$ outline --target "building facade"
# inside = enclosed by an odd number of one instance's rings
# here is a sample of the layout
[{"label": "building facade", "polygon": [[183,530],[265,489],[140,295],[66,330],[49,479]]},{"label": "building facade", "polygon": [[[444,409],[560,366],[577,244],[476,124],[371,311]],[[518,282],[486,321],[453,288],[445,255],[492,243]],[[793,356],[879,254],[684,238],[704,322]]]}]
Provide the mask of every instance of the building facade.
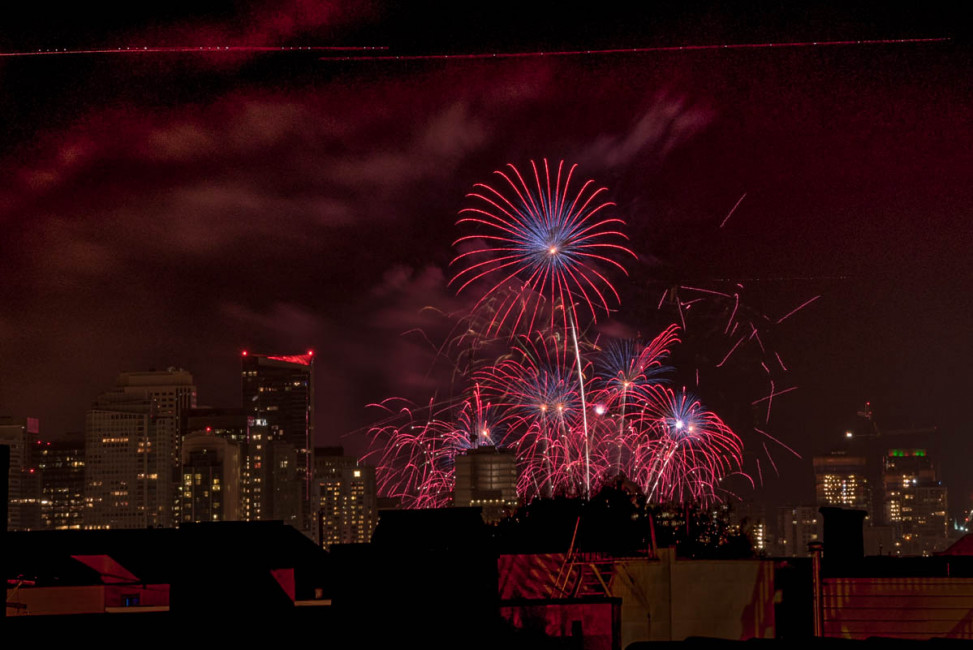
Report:
[{"label": "building facade", "polygon": [[46,442],[39,446],[36,461],[42,484],[42,500],[41,515],[43,528],[53,530],[82,529],[85,508],[84,453],[84,437],[80,434],[74,434],[60,440]]},{"label": "building facade", "polygon": [[865,510],[872,516],[872,486],[868,476],[867,457],[860,455],[850,454],[843,451],[834,451],[826,455],[813,457],[815,479],[816,501],[818,506],[838,507]]},{"label": "building facade", "polygon": [[179,507],[180,427],[183,411],[195,406],[196,392],[191,373],[170,367],[167,371],[127,372],[119,375],[115,388],[101,395],[86,414],[85,433],[85,528],[172,527],[178,520]]},{"label": "building facade", "polygon": [[517,484],[518,476],[515,451],[489,446],[481,446],[466,451],[455,458],[455,481],[453,502],[455,507],[482,507],[484,521],[495,522],[514,511],[518,505]]},{"label": "building facade", "polygon": [[377,493],[374,467],[358,463],[356,458],[344,455],[342,448],[317,448],[314,454],[314,497],[317,541],[325,548],[335,544],[369,543],[378,519]]},{"label": "building facade", "polygon": [[36,530],[42,527],[41,509],[42,505],[41,478],[35,463],[36,449],[39,442],[39,420],[35,418],[15,418],[0,416],[0,444],[9,448],[9,464],[7,494],[7,529],[14,531]]},{"label": "building facade", "polygon": [[313,351],[305,354],[273,356],[244,352],[242,356],[242,380],[243,408],[247,421],[247,459],[244,464],[249,474],[250,489],[248,495],[250,518],[257,520],[281,520],[310,535],[313,528],[311,503],[312,497],[314,423],[313,372]]},{"label": "building facade", "polygon": [[948,544],[948,507],[947,489],[939,479],[936,469],[925,449],[890,449],[885,457],[883,479],[885,499],[885,512],[888,524],[893,528],[895,555],[928,555],[946,548]]},{"label": "building facade", "polygon": [[240,474],[240,449],[234,442],[205,430],[192,433],[184,437],[181,453],[181,495],[180,522],[241,521]]}]

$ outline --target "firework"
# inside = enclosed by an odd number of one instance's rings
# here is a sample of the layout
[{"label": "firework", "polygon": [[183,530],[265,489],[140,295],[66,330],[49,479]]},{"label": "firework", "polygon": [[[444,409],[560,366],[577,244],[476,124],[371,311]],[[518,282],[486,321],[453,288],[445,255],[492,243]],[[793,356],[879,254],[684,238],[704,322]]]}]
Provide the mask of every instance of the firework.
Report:
[{"label": "firework", "polygon": [[501,404],[506,434],[501,441],[502,446],[516,450],[521,466],[521,482],[519,492],[528,496],[551,496],[556,493],[578,493],[585,479],[583,464],[585,456],[583,417],[584,404],[567,346],[552,336],[540,335],[533,337],[522,336],[512,348],[511,353],[491,367],[476,373],[477,382],[493,404]]},{"label": "firework", "polygon": [[[589,496],[593,489],[624,476],[637,484],[652,501],[691,500],[705,503],[723,496],[722,480],[741,471],[743,445],[731,428],[687,391],[670,388],[670,350],[680,342],[680,326],[671,324],[647,342],[618,340],[600,342],[586,337],[599,313],[607,313],[618,295],[605,272],[624,267],[613,258],[629,254],[619,220],[604,214],[611,205],[589,179],[572,194],[575,165],[566,170],[563,162],[552,169],[545,160],[541,166],[533,163],[526,177],[513,165],[497,173],[502,180],[499,190],[480,183],[469,196],[474,206],[463,209],[457,225],[478,230],[455,241],[461,251],[452,263],[463,267],[451,279],[459,292],[478,287],[482,292],[470,312],[454,315],[455,325],[443,345],[435,347],[437,359],[446,358],[454,371],[450,394],[462,395],[460,399],[416,408],[409,402],[391,400],[380,405],[389,417],[371,430],[381,494],[400,498],[404,507],[439,507],[447,504],[455,487],[455,458],[481,445],[514,451],[518,465],[518,493],[523,500],[560,495]],[[752,320],[743,320],[738,296],[720,293],[719,298],[733,302],[718,321],[722,334],[762,345]],[[673,293],[682,320],[695,301],[682,301]],[[766,404],[784,391],[771,392]]]},{"label": "firework", "polygon": [[634,472],[633,480],[645,490],[650,501],[697,501],[706,502],[716,498],[721,480],[738,469],[742,462],[742,442],[717,415],[703,408],[701,403],[684,389],[679,392],[657,384],[647,391],[653,395],[634,419],[633,429],[640,431],[632,465]]},{"label": "firework", "polygon": [[618,304],[618,293],[605,274],[605,268],[613,267],[625,273],[625,269],[614,257],[635,254],[622,243],[628,239],[619,229],[624,221],[603,215],[614,204],[601,198],[606,188],[597,188],[592,180],[585,181],[574,195],[570,184],[577,166],[573,164],[565,174],[564,161],[559,162],[554,174],[545,159],[542,172],[533,160],[527,178],[511,163],[506,171],[495,172],[502,180],[498,189],[486,184],[476,184],[468,197],[474,205],[461,210],[457,225],[473,227],[478,232],[458,238],[454,245],[464,250],[455,257],[452,264],[467,265],[454,275],[451,281],[461,292],[482,280],[489,287],[478,301],[477,307],[503,288],[515,288],[494,310],[489,330],[498,331],[510,320],[512,331],[532,331],[542,310],[547,309],[549,324],[553,327],[559,312],[564,330],[570,322],[579,323],[579,308],[594,320],[600,312],[609,312],[609,297]]},{"label": "firework", "polygon": [[608,448],[603,451],[612,455],[615,473],[622,473],[626,457],[630,455],[628,445],[631,439],[630,431],[626,430],[626,414],[633,408],[645,408],[647,398],[651,401],[654,397],[651,389],[656,383],[665,381],[669,368],[663,365],[671,346],[678,342],[677,326],[671,325],[646,345],[634,340],[612,340],[598,355],[595,366],[599,369],[592,393],[592,400],[598,410],[595,414],[601,416],[609,412],[618,413],[614,449]]}]

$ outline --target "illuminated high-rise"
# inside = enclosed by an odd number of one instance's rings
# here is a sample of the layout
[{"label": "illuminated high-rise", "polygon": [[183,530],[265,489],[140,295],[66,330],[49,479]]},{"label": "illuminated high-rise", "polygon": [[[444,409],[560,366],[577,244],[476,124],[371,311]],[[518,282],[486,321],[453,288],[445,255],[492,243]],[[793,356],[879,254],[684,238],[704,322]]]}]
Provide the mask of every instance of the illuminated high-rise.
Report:
[{"label": "illuminated high-rise", "polygon": [[39,422],[37,418],[22,418],[0,417],[0,444],[9,448],[9,467],[7,493],[7,525],[9,530],[36,530],[42,527],[41,520],[41,486],[40,475],[35,468],[34,457],[39,436]]},{"label": "illuminated high-rise", "polygon": [[865,456],[851,455],[842,451],[834,451],[829,454],[812,458],[816,483],[816,498],[818,506],[826,506],[865,510],[872,516],[878,513],[872,513],[872,486],[868,476],[867,458]]},{"label": "illuminated high-rise", "polygon": [[314,425],[313,398],[313,352],[296,355],[266,355],[244,352],[242,356],[242,377],[243,407],[247,422],[247,459],[244,463],[250,473],[250,518],[260,520],[281,520],[308,534],[312,529],[311,494],[312,490]]},{"label": "illuminated high-rise", "polygon": [[80,529],[83,523],[85,486],[84,479],[84,437],[80,434],[72,434],[61,440],[49,441],[39,446],[36,455],[37,468],[41,475],[42,485],[42,496],[41,515],[44,528],[57,530],[70,529]]},{"label": "illuminated high-rise", "polygon": [[[247,463],[249,459],[247,435],[248,431],[247,419],[242,408],[229,408],[197,407],[190,410],[184,414],[182,427],[184,446],[186,438],[200,434],[209,435],[226,441],[232,444],[238,452],[237,469],[230,474],[236,474],[236,485],[232,487],[228,485],[225,489],[232,489],[237,495],[237,505],[235,517],[229,516],[224,520],[235,520],[248,521],[256,518],[250,516],[251,474]],[[180,514],[182,521],[187,521],[184,514]],[[185,471],[182,480],[185,485]],[[185,494],[182,501],[185,503]]]},{"label": "illuminated high-rise", "polygon": [[86,414],[85,431],[85,511],[84,524],[86,528],[115,528],[172,527],[178,519],[178,475],[180,464],[180,424],[183,411],[195,406],[196,392],[191,373],[170,367],[164,371],[128,372],[119,375],[115,388],[101,395]]},{"label": "illuminated high-rise", "polygon": [[948,528],[947,489],[938,478],[938,474],[925,449],[890,449],[885,457],[883,473],[885,512],[888,523],[892,526],[895,537],[895,553],[903,555],[929,555],[946,547]]},{"label": "illuminated high-rise", "polygon": [[325,549],[335,544],[369,543],[377,523],[377,497],[374,467],[362,464],[354,457],[344,455],[342,448],[316,448],[314,459],[314,498],[317,540]]},{"label": "illuminated high-rise", "polygon": [[240,450],[237,444],[210,431],[203,430],[189,434],[183,439],[182,448],[180,522],[240,521]]}]

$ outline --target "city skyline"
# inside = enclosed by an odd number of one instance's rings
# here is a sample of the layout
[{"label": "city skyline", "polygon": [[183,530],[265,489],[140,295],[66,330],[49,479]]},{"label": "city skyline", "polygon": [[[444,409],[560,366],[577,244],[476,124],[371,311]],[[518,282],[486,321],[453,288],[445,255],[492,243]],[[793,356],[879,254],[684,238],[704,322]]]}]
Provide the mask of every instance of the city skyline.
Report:
[{"label": "city skyline", "polygon": [[[970,339],[963,325],[973,313],[968,223],[971,113],[966,43],[949,40],[740,50],[593,54],[487,60],[337,61],[292,54],[89,56],[3,59],[6,121],[2,267],[0,331],[0,413],[41,418],[42,433],[56,437],[81,429],[85,410],[119,372],[176,366],[192,371],[206,406],[238,406],[238,356],[242,350],[315,351],[321,372],[316,393],[317,443],[364,450],[370,403],[395,395],[421,400],[442,383],[429,373],[430,342],[443,334],[434,313],[454,313],[469,304],[448,285],[457,215],[472,187],[506,164],[548,158],[579,163],[581,173],[606,187],[639,258],[620,292],[627,313],[599,324],[607,332],[651,334],[656,306],[671,286],[731,287],[742,282],[744,305],[776,321],[774,346],[790,371],[767,431],[802,455],[800,460],[768,441],[776,467],[762,463],[762,482],[774,492],[811,484],[811,457],[832,447],[867,399],[884,428],[937,426],[944,474],[960,500],[973,490],[960,461],[967,455]],[[106,24],[72,13],[46,26],[38,13],[2,44],[2,51],[218,41],[234,44],[388,45],[390,55],[599,50],[655,46],[951,38],[953,26],[944,14],[872,16],[862,10],[810,9],[807,22],[796,10],[774,22],[702,6],[678,15],[607,8],[582,27],[578,15],[522,14],[518,23],[505,22],[502,5],[480,13],[449,10],[456,38],[422,26],[428,8],[401,13],[353,4],[324,14],[254,2],[234,16],[214,4],[210,14],[119,15]],[[747,411],[732,388],[734,378],[720,378],[698,390],[705,402]],[[703,356],[721,348],[704,337],[682,345]],[[821,296],[789,318],[791,309]]]}]

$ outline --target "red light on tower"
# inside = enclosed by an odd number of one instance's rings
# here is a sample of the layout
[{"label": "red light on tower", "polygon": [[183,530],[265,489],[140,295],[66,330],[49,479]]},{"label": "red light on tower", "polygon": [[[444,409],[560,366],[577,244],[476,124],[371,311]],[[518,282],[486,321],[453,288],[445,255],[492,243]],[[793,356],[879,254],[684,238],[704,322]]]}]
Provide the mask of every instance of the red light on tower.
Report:
[{"label": "red light on tower", "polygon": [[247,350],[243,350],[241,355],[245,357],[248,356],[248,352]]},{"label": "red light on tower", "polygon": [[309,349],[307,352],[308,357],[313,356],[314,353],[313,350]]}]

